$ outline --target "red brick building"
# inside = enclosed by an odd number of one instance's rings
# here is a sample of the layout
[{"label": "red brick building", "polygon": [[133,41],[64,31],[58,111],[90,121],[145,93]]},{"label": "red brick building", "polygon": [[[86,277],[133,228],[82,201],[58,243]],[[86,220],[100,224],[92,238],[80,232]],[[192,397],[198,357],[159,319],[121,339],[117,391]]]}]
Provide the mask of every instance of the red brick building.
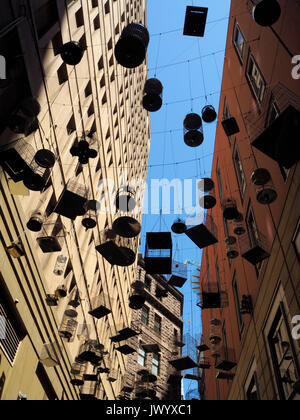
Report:
[{"label": "red brick building", "polygon": [[[204,356],[211,358],[211,368],[203,371],[201,386],[202,399],[215,400],[233,399],[248,400],[299,399],[300,357],[300,342],[293,333],[293,317],[300,314],[299,220],[300,214],[299,184],[300,178],[299,152],[300,104],[300,82],[297,78],[295,56],[300,54],[299,28],[300,24],[300,5],[298,1],[280,0],[280,18],[271,26],[261,26],[253,19],[251,11],[260,2],[233,0],[231,6],[221,98],[212,171],[217,205],[207,213],[212,216],[217,228],[218,243],[205,249],[203,255],[200,282],[202,288],[201,303],[206,294],[216,285],[219,299],[218,303],[202,310]],[[270,1],[270,14],[264,17],[271,18],[278,3]]]}]

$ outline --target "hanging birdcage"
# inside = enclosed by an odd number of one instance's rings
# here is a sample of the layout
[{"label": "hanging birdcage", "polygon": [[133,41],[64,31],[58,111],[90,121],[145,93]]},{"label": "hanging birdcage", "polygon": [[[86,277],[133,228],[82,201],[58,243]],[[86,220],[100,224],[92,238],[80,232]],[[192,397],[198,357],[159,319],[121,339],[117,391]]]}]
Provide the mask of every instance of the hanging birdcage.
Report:
[{"label": "hanging birdcage", "polygon": [[179,287],[179,288],[183,287],[186,282],[188,277],[187,272],[187,267],[184,263],[178,262],[173,261],[172,266],[172,273],[169,278],[168,284],[172,286]]},{"label": "hanging birdcage", "polygon": [[228,295],[226,291],[220,289],[218,284],[209,282],[208,284],[202,284],[201,287],[201,291],[200,295],[201,299],[200,304],[199,306],[203,309],[201,310],[210,309],[223,308],[227,306],[228,306]]},{"label": "hanging birdcage", "polygon": [[161,108],[162,104],[162,96],[163,88],[162,84],[159,80],[155,78],[151,78],[146,81],[144,89],[143,103],[143,107],[148,111],[151,112],[155,112],[159,110]]},{"label": "hanging birdcage", "polygon": [[65,271],[68,258],[67,257],[63,255],[59,255],[57,258],[53,273],[58,276],[62,276],[63,275]]},{"label": "hanging birdcage", "polygon": [[104,353],[104,347],[101,343],[100,345],[97,340],[88,340],[80,346],[79,352],[77,357],[79,361],[84,362],[89,362],[95,365],[99,364],[103,359]]},{"label": "hanging birdcage", "polygon": [[179,357],[173,360],[169,361],[169,364],[173,367],[178,371],[188,370],[189,369],[196,368],[197,366],[196,359],[197,361],[197,350],[196,348],[197,344],[196,339],[189,334],[185,334],[183,338],[185,345],[182,350],[182,355]]},{"label": "hanging birdcage", "polygon": [[52,294],[47,294],[46,297],[46,304],[50,307],[57,307],[58,305],[59,299],[56,295]]},{"label": "hanging birdcage", "polygon": [[145,269],[148,274],[172,274],[172,237],[170,232],[165,232],[149,233],[149,231],[146,235],[146,242],[145,259],[144,257],[145,265]]},{"label": "hanging birdcage", "polygon": [[192,36],[203,37],[205,32],[207,16],[208,14],[208,8],[205,7],[187,6],[186,13],[184,28],[184,36]]},{"label": "hanging birdcage", "polygon": [[80,43],[75,41],[71,41],[67,43],[66,43],[62,46],[60,50],[60,54],[62,59],[66,64],[74,66],[80,63],[84,54],[84,49],[80,44]]},{"label": "hanging birdcage", "polygon": [[250,316],[253,312],[253,305],[251,295],[243,295],[241,300],[240,309],[241,314],[244,315],[249,314]]},{"label": "hanging birdcage", "polygon": [[124,238],[134,238],[138,236],[140,234],[141,230],[141,225],[137,219],[131,215],[127,213],[125,213],[119,212],[115,217],[112,227],[113,231],[118,235]]},{"label": "hanging birdcage", "polygon": [[234,259],[238,257],[239,255],[238,249],[237,246],[237,241],[235,237],[233,236],[229,236],[225,239],[226,249],[226,254],[229,259]]},{"label": "hanging birdcage", "polygon": [[203,178],[198,182],[198,186],[199,202],[200,206],[206,210],[211,209],[216,206],[216,201],[214,189],[214,183],[212,179],[208,178]]},{"label": "hanging birdcage", "polygon": [[85,323],[81,324],[80,324],[77,331],[77,337],[79,341],[88,341],[90,336],[91,328],[92,327],[88,324]]},{"label": "hanging birdcage", "polygon": [[189,113],[191,114],[186,115],[183,125],[184,125],[184,140],[187,145],[191,147],[196,147],[200,146],[203,142],[204,138],[203,131],[202,121],[201,117],[197,114],[193,113]]},{"label": "hanging birdcage", "polygon": [[117,191],[115,203],[117,211],[125,212],[130,212],[134,210],[136,206],[136,190],[133,188],[129,186],[122,186]]},{"label": "hanging birdcage", "polygon": [[267,239],[264,235],[258,232],[256,234],[249,232],[249,235],[244,235],[239,238],[240,251],[242,257],[252,264],[255,265],[270,257],[270,253],[269,246]]},{"label": "hanging birdcage", "polygon": [[210,329],[209,340],[212,346],[213,345],[217,345],[221,342],[222,338],[222,334],[221,327],[222,324],[220,320],[215,318],[210,321]]},{"label": "hanging birdcage", "polygon": [[82,401],[93,401],[97,400],[97,396],[96,398],[98,384],[97,382],[85,381],[83,385],[80,389],[80,397]]},{"label": "hanging birdcage", "polygon": [[231,349],[226,346],[220,346],[219,351],[219,356],[215,358],[215,368],[219,370],[226,371],[230,371],[237,365],[236,360],[234,349]]},{"label": "hanging birdcage", "polygon": [[223,215],[224,219],[229,220],[233,220],[240,216],[238,215],[240,214],[237,208],[237,205],[235,200],[231,198],[227,198],[229,199],[224,200],[222,204],[223,211]]},{"label": "hanging birdcage", "polygon": [[1,150],[0,157],[0,163],[2,167],[9,176],[14,182],[19,182],[23,180],[25,175],[29,172],[31,172],[30,165],[34,157],[35,152],[33,147],[28,143],[22,139],[15,142],[7,145]]},{"label": "hanging birdcage", "polygon": [[40,232],[42,229],[45,218],[40,212],[34,212],[31,216],[29,220],[26,225],[29,230],[33,232]]},{"label": "hanging birdcage", "polygon": [[210,348],[210,344],[208,336],[204,334],[201,334],[200,337],[199,341],[199,345],[196,346],[197,350],[201,353],[208,351]]},{"label": "hanging birdcage", "polygon": [[252,15],[255,22],[259,25],[265,27],[274,25],[279,19],[281,15],[281,8],[279,3],[275,0],[253,0],[252,3]]},{"label": "hanging birdcage", "polygon": [[171,228],[172,232],[176,234],[182,234],[186,231],[187,227],[184,219],[177,218],[174,222]]},{"label": "hanging birdcage", "polygon": [[64,315],[61,325],[59,329],[59,334],[61,338],[65,341],[69,343],[74,341],[75,336],[78,325],[78,322],[74,319]]},{"label": "hanging birdcage", "polygon": [[239,216],[233,220],[234,226],[234,230],[233,230],[235,235],[240,236],[246,233],[246,229],[245,228],[243,215],[240,213],[239,212]]},{"label": "hanging birdcage", "polygon": [[212,217],[210,215],[206,214],[205,218],[202,224],[198,225],[186,230],[185,234],[201,249],[205,248],[218,242],[217,235],[217,229]]},{"label": "hanging birdcage", "polygon": [[234,135],[240,132],[240,130],[237,122],[235,118],[233,116],[222,121],[222,125],[226,135],[229,137]]},{"label": "hanging birdcage", "polygon": [[111,313],[111,309],[109,307],[109,299],[107,295],[103,293],[100,294],[100,295],[93,298],[91,302],[92,309],[88,313],[94,317],[94,318],[99,319]]},{"label": "hanging birdcage", "polygon": [[49,184],[51,176],[51,174],[49,169],[40,167],[37,163],[33,160],[30,165],[30,171],[24,175],[24,177],[23,182],[26,187],[27,188],[32,191],[43,191]]},{"label": "hanging birdcage", "polygon": [[94,229],[97,225],[97,212],[99,211],[100,207],[100,203],[96,200],[90,200],[86,202],[85,208],[87,212],[83,218],[82,221],[82,225],[87,229],[85,230]]},{"label": "hanging birdcage", "polygon": [[124,67],[129,68],[133,68],[137,67],[142,64],[145,58],[147,49],[149,42],[150,38],[149,33],[145,26],[139,23],[131,23],[125,27],[116,45],[115,50],[115,56],[118,63]]},{"label": "hanging birdcage", "polygon": [[40,113],[41,109],[39,102],[33,97],[29,97],[24,100],[18,107],[14,113],[10,117],[7,124],[10,130],[17,134],[24,134],[27,136],[38,129],[39,125],[37,118],[38,114]]},{"label": "hanging birdcage", "polygon": [[274,186],[272,181],[271,176],[268,170],[263,168],[258,168],[253,172],[251,176],[251,180],[254,186],[255,186],[256,194],[257,201],[261,204],[269,205],[274,202],[277,198],[277,193]]},{"label": "hanging birdcage", "polygon": [[59,365],[60,355],[60,349],[58,344],[56,343],[44,343],[42,349],[39,360],[42,364],[47,367],[54,367],[58,365]]},{"label": "hanging birdcage", "polygon": [[65,217],[75,220],[77,216],[82,216],[87,212],[85,207],[87,200],[88,191],[86,186],[80,184],[75,180],[70,180],[65,187],[58,201],[58,203],[54,211],[58,214]]},{"label": "hanging birdcage", "polygon": [[94,159],[96,158],[98,154],[97,150],[90,148],[90,145],[88,141],[84,139],[83,139],[78,142],[78,144],[72,146],[70,150],[71,155],[74,157],[78,157],[78,160],[81,165],[84,165],[89,163],[89,159]]},{"label": "hanging birdcage", "polygon": [[206,105],[202,110],[202,117],[203,121],[207,123],[211,123],[215,121],[217,117],[217,114],[214,107],[211,105]]},{"label": "hanging birdcage", "polygon": [[[63,233],[58,236],[57,231],[62,231],[62,226],[60,221],[52,222],[48,221],[48,222],[43,224],[42,232],[46,235],[36,238],[37,242],[43,253],[50,253],[61,252],[64,244],[65,238]],[[57,228],[61,227],[61,229]]]},{"label": "hanging birdcage", "polygon": [[129,297],[129,307],[134,310],[138,310],[142,308],[144,304],[146,299],[145,294],[145,286],[144,282],[140,281],[136,281],[131,286],[133,290],[132,291]]},{"label": "hanging birdcage", "polygon": [[57,298],[61,299],[66,297],[68,293],[66,286],[63,284],[62,284],[58,286],[55,291],[55,296],[57,296]]},{"label": "hanging birdcage", "polygon": [[71,378],[70,383],[75,386],[82,386],[84,383],[84,374],[86,370],[86,366],[84,363],[80,363],[76,362],[72,364],[71,371]]},{"label": "hanging birdcage", "polygon": [[50,169],[54,167],[56,160],[55,154],[50,150],[46,149],[41,149],[37,151],[34,157],[34,159],[38,166],[39,166],[46,169]]},{"label": "hanging birdcage", "polygon": [[135,261],[138,247],[138,243],[137,238],[126,238],[118,236],[112,229],[107,229],[101,232],[98,244],[96,246],[96,250],[112,265],[116,265],[125,267],[132,265]]}]

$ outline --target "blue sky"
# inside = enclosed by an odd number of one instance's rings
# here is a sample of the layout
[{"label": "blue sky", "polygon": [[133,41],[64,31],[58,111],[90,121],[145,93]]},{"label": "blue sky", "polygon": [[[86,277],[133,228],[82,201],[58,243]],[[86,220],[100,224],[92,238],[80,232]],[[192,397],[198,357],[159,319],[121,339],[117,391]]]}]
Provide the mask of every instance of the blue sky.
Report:
[{"label": "blue sky", "polygon": [[[201,110],[205,105],[210,104],[218,111],[230,4],[230,0],[207,0],[197,1],[175,0],[148,0],[148,28],[150,35],[150,42],[148,50],[148,57],[149,77],[157,77],[162,83],[164,87],[163,96],[163,106],[160,111],[151,114],[151,124],[152,136],[148,175],[148,186],[152,179],[193,179],[195,183],[197,178],[210,177],[216,128],[216,122],[209,124],[204,124],[204,143],[197,148],[191,148],[185,145],[183,138],[183,121],[185,116],[192,111],[201,115]],[[185,297],[184,320],[184,331],[194,335],[201,332],[200,310],[196,305],[200,298],[192,291],[191,281],[197,267],[190,265],[188,269],[189,277],[185,285],[181,290]],[[183,36],[183,29],[186,10],[186,6],[204,6],[209,8],[205,38]],[[201,251],[184,235],[173,235],[173,250],[174,259],[183,262],[191,260],[201,263]],[[160,216],[148,214],[143,216],[142,245],[142,250],[144,254],[146,231],[170,231],[171,226],[177,215],[173,213],[175,207],[171,205],[172,214]],[[185,391],[196,388],[196,382],[185,381]]]}]

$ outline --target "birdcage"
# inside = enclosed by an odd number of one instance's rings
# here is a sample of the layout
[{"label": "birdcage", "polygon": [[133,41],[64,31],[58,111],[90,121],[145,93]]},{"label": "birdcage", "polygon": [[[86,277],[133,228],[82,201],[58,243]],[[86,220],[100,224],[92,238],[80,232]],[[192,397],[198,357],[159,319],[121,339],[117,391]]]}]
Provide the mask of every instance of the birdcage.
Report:
[{"label": "birdcage", "polygon": [[233,220],[234,227],[233,231],[235,235],[240,236],[246,233],[246,229],[245,228],[243,215],[240,212],[239,215],[236,219]]},{"label": "birdcage", "polygon": [[136,206],[136,193],[135,189],[129,186],[122,186],[117,191],[115,203],[117,211],[125,212],[130,212],[134,210]]},{"label": "birdcage", "polygon": [[270,257],[269,245],[266,237],[262,233],[258,232],[255,233],[249,232],[249,235],[244,235],[239,238],[239,242],[240,250],[242,257],[252,264],[255,265],[260,263],[264,260]]},{"label": "birdcage", "polygon": [[115,233],[120,236],[126,238],[134,238],[138,236],[140,234],[141,230],[141,225],[136,218],[128,213],[118,212],[116,216],[115,217],[112,228]]},{"label": "birdcage", "polygon": [[206,210],[211,209],[216,205],[216,201],[214,189],[214,183],[212,179],[208,178],[203,178],[198,182],[198,186],[199,202],[200,206]]},{"label": "birdcage", "polygon": [[36,163],[38,166],[46,169],[50,169],[54,167],[56,160],[55,154],[50,150],[46,149],[41,149],[37,151],[34,157],[34,159]]},{"label": "birdcage", "polygon": [[97,394],[98,383],[97,382],[85,381],[83,385],[80,389],[80,396],[81,400],[86,401],[90,401],[97,400],[96,394]]},{"label": "birdcage", "polygon": [[121,392],[125,393],[126,394],[130,394],[133,392],[134,388],[134,375],[129,373],[126,373],[123,377],[121,383]]},{"label": "birdcage", "polygon": [[54,367],[59,365],[60,357],[60,349],[58,344],[56,343],[44,343],[40,355],[40,361],[44,366],[49,367]]},{"label": "birdcage", "polygon": [[68,259],[69,258],[64,255],[59,255],[57,258],[54,269],[53,273],[57,276],[61,276],[64,274],[66,267],[66,266]]},{"label": "birdcage", "polygon": [[47,186],[50,181],[51,174],[49,169],[40,167],[36,162],[37,161],[33,160],[30,165],[30,171],[27,172],[24,176],[23,182],[26,187],[27,188],[32,191],[43,191]]},{"label": "birdcage", "polygon": [[240,130],[237,122],[235,118],[233,116],[222,121],[222,125],[226,135],[229,137],[234,135],[240,132]]},{"label": "birdcage", "polygon": [[59,333],[60,337],[62,337],[64,341],[69,342],[67,343],[73,342],[75,337],[78,325],[78,322],[74,319],[64,315],[61,325],[59,329]]},{"label": "birdcage", "polygon": [[112,265],[124,266],[123,267],[132,265],[135,261],[137,252],[138,244],[137,238],[126,238],[116,235],[112,229],[108,229],[100,232],[99,242],[96,246],[96,250]]},{"label": "birdcage", "polygon": [[77,139],[75,143],[72,147],[71,146],[70,152],[73,157],[78,157],[78,161],[80,165],[85,165],[89,163],[89,159],[94,159],[97,157],[98,153],[96,149],[90,148],[90,143],[84,138],[79,141]]},{"label": "birdcage", "polygon": [[88,340],[80,346],[79,352],[77,357],[79,361],[84,362],[89,362],[95,365],[99,364],[103,359],[104,351],[104,347],[101,343],[100,345],[97,340]]},{"label": "birdcage", "polygon": [[210,215],[206,215],[203,223],[199,225],[193,227],[186,230],[185,234],[201,249],[205,248],[218,242],[217,235],[217,229],[211,216]]},{"label": "birdcage", "polygon": [[215,318],[210,321],[210,329],[209,340],[212,346],[213,345],[217,345],[221,342],[222,338],[221,321],[218,319]]},{"label": "birdcage", "polygon": [[78,325],[77,336],[78,340],[81,341],[88,341],[90,336],[91,328],[91,327],[89,324],[85,323]]},{"label": "birdcage", "polygon": [[250,316],[253,312],[253,305],[251,295],[243,295],[241,300],[240,309],[241,314],[244,315],[249,314]]},{"label": "birdcage", "polygon": [[137,352],[137,347],[133,341],[132,338],[129,339],[121,341],[118,347],[116,347],[116,350],[124,355],[129,355]]},{"label": "birdcage", "polygon": [[171,228],[172,232],[176,234],[181,234],[185,232],[187,228],[185,221],[185,220],[178,218],[174,221],[174,222]]},{"label": "birdcage", "polygon": [[137,399],[152,399],[156,397],[157,393],[157,387],[155,383],[148,382],[143,380],[137,382],[135,390],[135,394]]},{"label": "birdcage", "polygon": [[237,206],[236,201],[232,198],[228,198],[224,200],[222,204],[223,211],[223,215],[224,219],[229,220],[233,220],[240,216],[238,215],[240,214],[237,208]]},{"label": "birdcage", "polygon": [[70,383],[75,386],[80,386],[84,385],[84,374],[86,370],[86,365],[82,363],[76,363],[76,362],[72,364],[72,365],[70,373],[71,373],[71,378]]},{"label": "birdcage", "polygon": [[226,254],[229,259],[234,259],[238,257],[239,255],[236,238],[233,236],[229,236],[225,239],[226,249]]},{"label": "birdcage", "polygon": [[91,304],[91,309],[88,313],[94,317],[94,318],[99,319],[104,317],[111,313],[111,309],[109,308],[110,304],[110,300],[106,294],[102,293],[100,295],[93,298],[92,297]]},{"label": "birdcage", "polygon": [[186,115],[183,125],[184,125],[184,140],[187,145],[191,147],[197,147],[201,145],[203,143],[204,139],[202,121],[201,117],[198,114],[192,113]]},{"label": "birdcage", "polygon": [[112,383],[112,382],[116,382],[118,378],[118,370],[116,369],[110,369],[110,370],[108,374],[108,378],[107,376],[108,381]]},{"label": "birdcage", "polygon": [[58,306],[59,298],[54,294],[47,294],[46,297],[46,304],[50,307],[56,307]]},{"label": "birdcage", "polygon": [[184,263],[178,262],[173,261],[172,266],[172,273],[169,278],[169,282],[168,280],[169,285],[179,287],[179,288],[183,287],[187,280],[187,267]]},{"label": "birdcage", "polygon": [[56,289],[55,292],[55,296],[56,296],[60,299],[65,298],[67,296],[68,292],[67,288],[64,284],[60,284]]},{"label": "birdcage", "polygon": [[231,349],[226,346],[220,346],[220,356],[215,358],[215,368],[219,370],[226,371],[230,371],[237,365],[236,360],[234,349]]},{"label": "birdcage", "polygon": [[200,336],[196,346],[197,350],[201,353],[208,351],[210,348],[210,342],[208,336],[204,334],[200,334]]},{"label": "birdcage", "polygon": [[62,230],[62,225],[60,220],[55,221],[51,222],[50,220],[43,224],[42,230],[42,234],[45,236],[40,236],[36,238],[37,242],[43,253],[50,253],[61,252],[64,244],[65,240],[64,234]]},{"label": "birdcage", "polygon": [[220,289],[218,283],[207,282],[201,285],[201,291],[200,296],[201,300],[199,306],[203,309],[201,310],[210,309],[223,308],[228,306],[228,295],[226,291]]},{"label": "birdcage", "polygon": [[42,230],[43,224],[45,220],[45,216],[40,213],[42,212],[33,212],[29,220],[26,225],[29,230],[33,232],[39,232]]},{"label": "birdcage", "polygon": [[145,265],[145,269],[148,274],[172,274],[172,237],[170,232],[165,232],[149,233],[149,231],[146,235],[146,242],[145,259],[144,257]]},{"label": "birdcage", "polygon": [[145,293],[144,283],[140,281],[136,281],[136,282],[132,284],[132,289],[133,289],[129,297],[129,307],[134,310],[140,310],[143,306],[145,302],[146,298]]},{"label": "birdcage", "polygon": [[97,212],[99,211],[100,207],[100,203],[96,200],[88,200],[85,205],[86,213],[82,220],[82,225],[87,229],[85,230],[94,229],[97,225]]},{"label": "birdcage", "polygon": [[207,123],[211,123],[215,121],[217,117],[217,114],[214,107],[211,105],[206,105],[202,110],[202,120]]},{"label": "birdcage", "polygon": [[208,8],[205,7],[187,6],[186,13],[184,28],[184,36],[192,36],[203,37],[205,33],[206,24],[208,12]]},{"label": "birdcage", "polygon": [[197,362],[196,364],[197,356],[197,350],[196,348],[197,344],[196,339],[189,334],[185,334],[183,338],[183,343],[184,341],[185,345],[182,350],[182,354],[179,358],[169,361],[170,365],[176,369],[177,371],[181,371],[186,370],[197,367]]},{"label": "birdcage", "polygon": [[150,38],[149,33],[145,26],[139,23],[131,23],[125,27],[116,45],[115,50],[115,56],[118,63],[124,67],[129,68],[133,68],[137,67],[142,64],[145,58],[147,49],[149,42]]},{"label": "birdcage", "polygon": [[75,180],[70,180],[65,187],[58,201],[58,203],[54,211],[60,215],[68,218],[74,220],[79,216],[83,216],[86,212],[85,206],[87,201],[87,197],[88,191],[86,186],[80,184]]},{"label": "birdcage", "polygon": [[2,167],[14,182],[18,182],[23,180],[26,174],[31,171],[30,165],[34,157],[35,152],[33,147],[23,139],[16,141],[3,147],[0,154],[0,163]]},{"label": "birdcage", "polygon": [[24,134],[27,136],[35,131],[39,128],[39,124],[37,118],[37,117],[41,110],[41,107],[39,103],[36,99],[32,97],[28,97],[21,102],[16,109],[12,114],[8,120],[7,124],[10,130],[17,134]]},{"label": "birdcage", "polygon": [[79,42],[73,41],[71,41],[66,43],[61,47],[60,52],[61,57],[64,63],[74,66],[80,63],[84,54],[84,49]]},{"label": "birdcage", "polygon": [[275,0],[248,0],[248,9],[252,12],[252,16],[255,22],[259,25],[265,27],[274,25],[279,19],[281,15],[281,8],[279,3]]},{"label": "birdcage", "polygon": [[122,324],[116,325],[117,335],[110,337],[111,342],[118,342],[123,341],[136,336],[140,334],[141,333],[141,329],[139,328],[139,324],[136,322],[132,321],[130,325],[130,326]]},{"label": "birdcage", "polygon": [[258,168],[253,172],[251,176],[251,180],[255,188],[257,201],[261,204],[269,205],[273,203],[277,198],[277,193],[273,184],[271,176],[268,170],[263,168]]},{"label": "birdcage", "polygon": [[151,112],[155,112],[159,110],[161,108],[162,104],[162,98],[163,88],[162,84],[159,80],[155,78],[151,78],[146,81],[144,89],[143,103],[143,107],[148,111]]},{"label": "birdcage", "polygon": [[[271,125],[270,125],[252,142],[252,146],[259,150],[266,155],[277,162],[283,167],[289,169],[299,161],[300,157],[300,146],[298,141],[300,125],[300,112],[293,105],[288,105],[274,121]],[[272,141],[269,140],[271,137]]]}]

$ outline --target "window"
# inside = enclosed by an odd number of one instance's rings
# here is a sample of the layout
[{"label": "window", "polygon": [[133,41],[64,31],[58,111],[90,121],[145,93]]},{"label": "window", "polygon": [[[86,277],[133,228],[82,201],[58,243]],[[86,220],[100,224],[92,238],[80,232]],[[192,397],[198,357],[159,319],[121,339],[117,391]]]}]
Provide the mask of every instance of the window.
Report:
[{"label": "window", "polygon": [[35,21],[38,37],[40,38],[48,32],[52,27],[55,23],[59,21],[57,6],[56,0],[47,0],[49,1],[37,2],[35,4],[42,3],[44,4],[36,7],[36,9],[34,13],[35,17]]},{"label": "window", "polygon": [[237,22],[235,24],[234,30],[234,34],[233,41],[236,49],[238,53],[239,58],[243,61],[245,53],[246,45],[246,41]]},{"label": "window", "polygon": [[220,169],[219,163],[218,161],[216,171],[218,184],[219,190],[219,194],[221,202],[223,201],[223,193],[224,195],[223,190],[222,179]]},{"label": "window", "polygon": [[141,320],[144,325],[148,326],[149,322],[149,313],[150,311],[148,307],[144,306],[142,309],[141,316]]},{"label": "window", "polygon": [[154,329],[156,333],[161,334],[162,324],[162,318],[156,314],[155,313],[154,324]]},{"label": "window", "polygon": [[300,220],[299,220],[297,228],[292,241],[295,251],[299,261],[300,263]]},{"label": "window", "polygon": [[299,376],[299,368],[295,354],[295,350],[293,346],[293,343],[286,319],[283,305],[281,302],[276,314],[267,337],[273,366],[275,374],[280,400],[290,400],[294,398],[293,386]]},{"label": "window", "polygon": [[236,278],[236,276],[234,276],[233,283],[233,289],[237,316],[240,333],[243,329],[244,325],[243,318],[241,312],[241,306],[240,308],[241,302],[240,295],[238,286]]},{"label": "window", "polygon": [[146,353],[142,346],[140,344],[138,351],[138,363],[144,367],[146,366]]},{"label": "window", "polygon": [[256,362],[254,361],[249,371],[244,387],[245,395],[245,399],[249,401],[256,401],[261,399],[260,396],[258,382],[256,370],[257,369],[256,364]]},{"label": "window", "polygon": [[160,372],[160,355],[159,353],[155,353],[153,354],[152,363],[152,372],[154,375],[159,376]]},{"label": "window", "polygon": [[249,237],[251,245],[254,247],[257,243],[259,240],[259,234],[253,212],[251,206],[248,211],[247,217],[246,219],[248,230]]},{"label": "window", "polygon": [[256,63],[251,53],[249,57],[247,69],[247,77],[250,83],[250,85],[255,96],[260,105],[261,104],[264,98],[265,93],[266,89],[266,83],[263,76],[261,71]]},{"label": "window", "polygon": [[246,189],[246,181],[244,172],[238,149],[237,150],[237,146],[235,147],[234,156],[234,163],[237,176],[237,178],[241,194],[241,195],[243,199]]},{"label": "window", "polygon": [[146,276],[145,279],[145,289],[150,292],[151,292],[151,280],[149,276]]}]

